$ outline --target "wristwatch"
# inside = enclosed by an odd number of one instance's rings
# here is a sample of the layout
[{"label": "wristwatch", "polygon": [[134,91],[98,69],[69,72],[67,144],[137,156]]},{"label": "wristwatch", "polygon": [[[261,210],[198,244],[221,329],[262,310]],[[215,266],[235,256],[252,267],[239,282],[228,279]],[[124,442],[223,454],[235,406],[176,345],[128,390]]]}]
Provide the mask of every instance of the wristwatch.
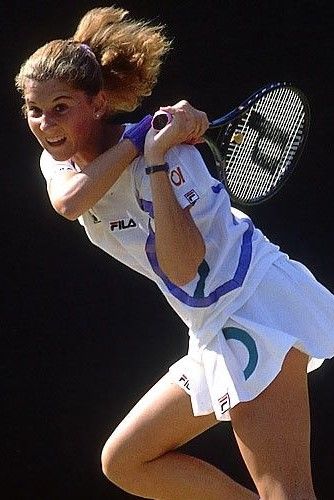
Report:
[{"label": "wristwatch", "polygon": [[149,175],[156,172],[163,171],[168,172],[169,168],[169,166],[167,162],[166,163],[158,165],[154,165],[146,167],[145,172]]}]

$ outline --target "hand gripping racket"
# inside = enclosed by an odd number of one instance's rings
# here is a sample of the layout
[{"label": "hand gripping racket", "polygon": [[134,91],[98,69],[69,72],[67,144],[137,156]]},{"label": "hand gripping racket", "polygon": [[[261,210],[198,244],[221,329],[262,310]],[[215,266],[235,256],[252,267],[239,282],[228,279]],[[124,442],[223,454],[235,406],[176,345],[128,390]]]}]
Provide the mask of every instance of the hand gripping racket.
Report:
[{"label": "hand gripping racket", "polygon": [[[271,83],[255,92],[237,107],[222,117],[212,121],[204,138],[211,150],[214,158],[219,178],[223,181],[232,201],[242,205],[254,205],[265,201],[274,195],[282,186],[291,174],[302,152],[308,133],[310,121],[310,113],[309,106],[306,96],[297,88],[288,83]],[[159,112],[152,118],[152,126],[156,129],[162,129],[171,120],[171,116],[163,112]]]}]

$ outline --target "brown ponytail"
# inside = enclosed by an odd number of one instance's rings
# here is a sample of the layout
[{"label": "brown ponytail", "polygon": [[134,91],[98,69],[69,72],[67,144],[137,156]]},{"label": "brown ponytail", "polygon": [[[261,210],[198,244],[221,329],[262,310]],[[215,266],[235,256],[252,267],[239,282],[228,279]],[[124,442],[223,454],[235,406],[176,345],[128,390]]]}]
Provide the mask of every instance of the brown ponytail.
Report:
[{"label": "brown ponytail", "polygon": [[129,19],[127,11],[117,7],[96,8],[86,13],[81,20],[73,37],[68,40],[55,40],[46,44],[30,56],[21,67],[20,71],[16,78],[16,85],[19,91],[24,95],[24,85],[26,79],[45,81],[51,79],[57,79],[65,81],[74,87],[84,91],[89,95],[93,95],[103,88],[108,93],[110,114],[121,111],[132,111],[139,105],[143,97],[150,95],[158,77],[163,57],[169,49],[171,43],[163,34],[163,27],[159,25],[155,26],[148,22]]},{"label": "brown ponytail", "polygon": [[150,95],[158,77],[163,57],[170,48],[170,41],[162,34],[163,26],[154,26],[147,22],[128,19],[128,11],[115,7],[94,8],[86,14],[81,20],[73,37],[74,40],[88,45],[93,51],[101,65],[104,85],[104,89],[109,92],[111,110],[115,111],[124,110],[132,110],[136,108],[144,96]]}]

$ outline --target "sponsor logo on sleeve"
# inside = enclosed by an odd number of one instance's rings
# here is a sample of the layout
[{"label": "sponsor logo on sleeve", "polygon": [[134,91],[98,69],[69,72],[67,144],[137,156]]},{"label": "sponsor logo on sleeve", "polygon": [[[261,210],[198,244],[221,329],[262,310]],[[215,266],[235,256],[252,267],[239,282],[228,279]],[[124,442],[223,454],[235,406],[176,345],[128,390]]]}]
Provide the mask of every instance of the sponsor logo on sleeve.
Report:
[{"label": "sponsor logo on sleeve", "polygon": [[174,185],[178,187],[185,183],[185,179],[182,172],[181,168],[178,166],[177,166],[170,171],[170,177],[171,181]]},{"label": "sponsor logo on sleeve", "polygon": [[199,198],[199,196],[195,190],[193,189],[192,189],[184,195],[189,202],[190,204],[194,204]]}]

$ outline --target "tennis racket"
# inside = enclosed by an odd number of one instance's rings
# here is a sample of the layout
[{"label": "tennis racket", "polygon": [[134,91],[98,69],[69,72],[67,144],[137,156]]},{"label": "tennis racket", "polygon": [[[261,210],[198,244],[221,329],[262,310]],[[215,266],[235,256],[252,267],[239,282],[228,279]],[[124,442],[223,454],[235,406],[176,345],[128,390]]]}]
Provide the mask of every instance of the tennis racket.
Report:
[{"label": "tennis racket", "polygon": [[[293,171],[303,150],[308,133],[310,121],[310,114],[309,105],[306,97],[299,89],[288,83],[272,83],[259,89],[234,109],[222,117],[212,121],[204,138],[213,155],[219,179],[223,182],[232,201],[241,205],[253,205],[266,201],[278,192]],[[159,131],[173,118],[165,112],[159,112],[152,118],[152,126]]]}]

